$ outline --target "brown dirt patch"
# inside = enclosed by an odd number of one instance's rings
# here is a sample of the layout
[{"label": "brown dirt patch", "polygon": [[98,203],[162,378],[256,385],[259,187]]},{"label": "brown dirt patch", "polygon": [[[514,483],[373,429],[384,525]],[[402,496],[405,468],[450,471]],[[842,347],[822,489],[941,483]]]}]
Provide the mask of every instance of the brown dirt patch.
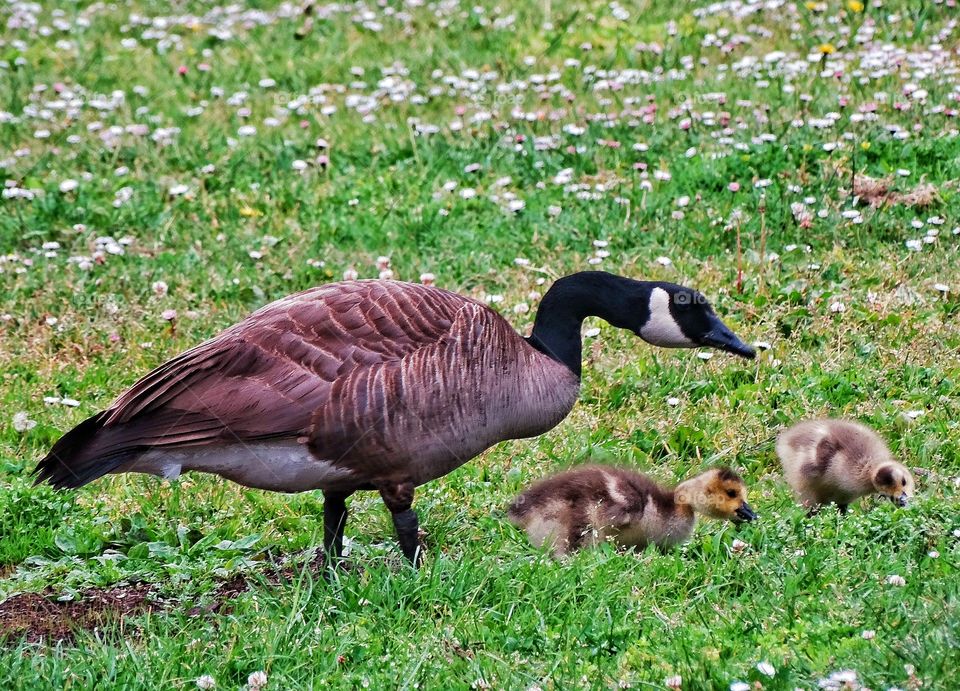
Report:
[{"label": "brown dirt patch", "polygon": [[[304,571],[316,576],[324,577],[327,568],[325,554],[318,549],[309,559],[298,563],[294,562],[276,566],[268,570],[264,575],[269,582],[275,585],[295,581]],[[349,569],[354,567],[353,563],[346,559],[336,568]]]},{"label": "brown dirt patch", "polygon": [[[91,631],[108,627],[119,627],[121,635],[127,627],[126,617],[147,612],[166,611],[177,608],[176,601],[165,601],[158,597],[155,587],[148,583],[83,591],[77,600],[59,601],[55,592],[48,590],[42,593],[25,593],[13,596],[0,603],[0,644],[20,641],[54,643],[58,641],[71,642],[79,630]],[[252,574],[237,574],[216,586],[208,604],[192,606],[185,612],[190,616],[229,613],[234,599],[251,588],[258,578]],[[274,587],[295,580],[305,571],[321,578],[325,572],[323,552],[318,552],[305,562],[298,564],[271,564],[258,576]],[[343,568],[351,568],[345,562]]]},{"label": "brown dirt patch", "polygon": [[230,602],[238,596],[250,588],[250,581],[242,574],[238,574],[218,585],[214,592],[211,602],[203,606],[193,606],[186,612],[190,616],[198,616],[209,613],[218,613],[227,614],[230,610]]},{"label": "brown dirt patch", "polygon": [[78,600],[64,602],[56,600],[53,593],[24,593],[9,598],[0,604],[0,641],[12,639],[39,642],[70,641],[78,630],[93,630],[107,626],[118,625],[122,629],[128,616],[158,609],[163,605],[154,600],[152,586],[145,584],[104,589],[93,589],[85,591]]},{"label": "brown dirt patch", "polygon": [[[191,616],[198,616],[211,613],[218,614],[229,614],[232,601],[239,595],[250,589],[256,581],[257,574],[238,574],[218,585],[209,603],[202,606],[193,606],[186,613]],[[294,581],[305,571],[316,577],[324,578],[326,571],[325,558],[323,552],[317,551],[309,560],[295,564],[271,564],[257,575],[272,586],[276,586]],[[350,562],[344,562],[340,568],[351,568]]]}]

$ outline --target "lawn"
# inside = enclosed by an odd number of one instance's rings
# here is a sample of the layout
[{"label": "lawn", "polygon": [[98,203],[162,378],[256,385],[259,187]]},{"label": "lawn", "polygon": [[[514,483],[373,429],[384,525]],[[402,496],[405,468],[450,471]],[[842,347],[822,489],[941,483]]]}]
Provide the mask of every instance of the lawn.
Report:
[{"label": "lawn", "polygon": [[[0,208],[0,599],[0,669],[2,688],[259,688],[265,671],[268,689],[417,688],[956,689],[960,658],[960,183],[960,27],[955,3],[908,0],[831,2],[379,2],[303,7],[272,3],[11,1],[0,14],[0,167],[5,183]],[[31,470],[62,432],[106,406],[139,376],[276,297],[348,276],[422,280],[486,300],[525,333],[551,280],[587,268],[700,288],[736,333],[765,347],[754,362],[694,351],[658,350],[597,320],[589,320],[581,399],[568,419],[542,438],[504,443],[418,492],[416,504],[429,546],[420,572],[404,564],[379,496],[362,492],[352,497],[348,565],[327,582],[317,567],[322,531],[321,493],[273,494],[194,474],[170,483],[140,475],[112,476],[72,493],[32,486]],[[510,499],[539,476],[586,461],[623,464],[672,484],[712,464],[729,464],[744,475],[760,520],[745,527],[703,521],[690,543],[672,552],[619,552],[608,546],[558,562],[532,548],[504,517]],[[818,415],[854,417],[874,426],[917,476],[917,499],[907,510],[867,497],[843,517],[830,510],[808,519],[783,482],[772,444],[779,428]]]}]

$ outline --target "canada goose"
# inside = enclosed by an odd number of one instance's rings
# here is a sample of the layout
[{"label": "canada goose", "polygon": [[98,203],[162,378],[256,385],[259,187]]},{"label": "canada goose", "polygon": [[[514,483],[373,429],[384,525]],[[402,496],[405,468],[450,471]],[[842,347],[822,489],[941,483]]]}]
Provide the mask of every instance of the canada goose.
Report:
[{"label": "canada goose", "polygon": [[322,489],[324,493],[324,545],[329,556],[340,556],[348,495],[358,490],[378,490],[392,515],[404,555],[416,562],[418,518],[411,508],[415,487],[446,474],[501,440],[537,436],[561,422],[578,398],[581,369],[581,323],[593,314],[654,344],[667,347],[711,346],[751,359],[755,354],[722,323],[701,293],[675,284],[637,281],[602,272],[583,272],[557,280],[542,300],[530,338],[522,338],[503,317],[478,301],[438,288],[387,280],[350,281],[317,287],[278,300],[143,377],[110,406],[65,434],[36,468],[37,480],[61,488],[77,488],[108,473],[143,472],[173,479],[185,471],[211,472],[249,487],[288,492]]},{"label": "canada goose", "polygon": [[850,502],[860,497],[877,492],[905,507],[914,492],[914,481],[909,469],[893,459],[885,443],[873,430],[857,422],[834,419],[803,421],[783,431],[778,437],[776,448],[787,480],[805,506],[814,512],[822,504],[835,503],[844,514]]},{"label": "canada goose", "polygon": [[625,469],[598,465],[587,465],[550,477],[535,484],[517,497],[508,509],[508,517],[514,525],[524,530],[535,547],[547,546],[557,556],[610,539],[625,547],[655,545],[671,547],[687,540],[692,533],[698,513],[712,518],[746,521],[754,520],[756,515],[746,501],[746,489],[740,477],[728,468],[715,468],[686,481],[671,490],[662,488],[648,476]]}]

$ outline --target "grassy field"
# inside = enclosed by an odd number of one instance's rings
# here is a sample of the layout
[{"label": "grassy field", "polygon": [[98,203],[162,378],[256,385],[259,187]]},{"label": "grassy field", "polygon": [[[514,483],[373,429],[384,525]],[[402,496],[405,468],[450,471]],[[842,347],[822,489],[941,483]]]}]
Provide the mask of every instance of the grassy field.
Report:
[{"label": "grassy field", "polygon": [[[316,7],[308,22],[297,5],[256,3],[258,10],[206,2],[43,2],[0,6],[0,165],[6,184],[0,204],[0,601],[16,596],[34,608],[0,617],[0,685],[4,688],[197,688],[258,688],[261,669],[270,688],[665,688],[702,689],[955,688],[960,667],[960,277],[957,10],[940,1],[776,2],[374,3]],[[437,285],[487,299],[524,332],[550,280],[587,267],[696,286],[744,339],[770,344],[755,362],[658,350],[606,325],[587,343],[581,400],[567,421],[539,439],[504,443],[418,493],[417,506],[430,547],[419,573],[404,565],[379,497],[361,492],[351,502],[349,567],[327,584],[316,572],[323,497],[256,492],[204,475],[169,483],[145,476],[110,477],[72,494],[32,487],[30,471],[60,433],[108,404],[140,375],[274,298],[344,276],[377,277],[383,255],[398,280],[434,273]],[[719,461],[741,470],[762,520],[744,528],[704,522],[688,545],[671,553],[595,550],[561,564],[535,551],[504,519],[506,503],[534,478],[586,460],[625,464],[672,483]],[[780,478],[772,440],[785,424],[810,415],[850,415],[875,426],[918,476],[918,499],[906,510],[869,498],[842,518],[830,510],[808,519]]]}]

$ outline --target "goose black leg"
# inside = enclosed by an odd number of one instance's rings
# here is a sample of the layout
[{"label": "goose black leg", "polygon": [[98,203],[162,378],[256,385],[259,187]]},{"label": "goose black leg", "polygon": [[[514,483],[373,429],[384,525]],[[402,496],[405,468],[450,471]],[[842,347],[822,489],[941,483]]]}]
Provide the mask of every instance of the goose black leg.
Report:
[{"label": "goose black leg", "polygon": [[844,503],[845,504],[838,504],[837,507],[839,514],[844,515],[846,515],[848,511],[848,504]]},{"label": "goose black leg", "polygon": [[419,533],[418,516],[412,508],[401,512],[393,514],[393,521],[401,548],[406,558],[416,567],[420,565],[422,558],[419,542]]},{"label": "goose black leg", "polygon": [[418,517],[415,511],[411,508],[414,494],[414,487],[412,483],[399,483],[381,486],[379,490],[384,503],[391,512],[398,540],[403,553],[416,568],[422,559],[419,542],[419,528]]},{"label": "goose black leg", "polygon": [[328,565],[334,564],[342,558],[344,528],[348,514],[345,499],[350,496],[351,492],[334,492],[324,491],[324,551]]}]

